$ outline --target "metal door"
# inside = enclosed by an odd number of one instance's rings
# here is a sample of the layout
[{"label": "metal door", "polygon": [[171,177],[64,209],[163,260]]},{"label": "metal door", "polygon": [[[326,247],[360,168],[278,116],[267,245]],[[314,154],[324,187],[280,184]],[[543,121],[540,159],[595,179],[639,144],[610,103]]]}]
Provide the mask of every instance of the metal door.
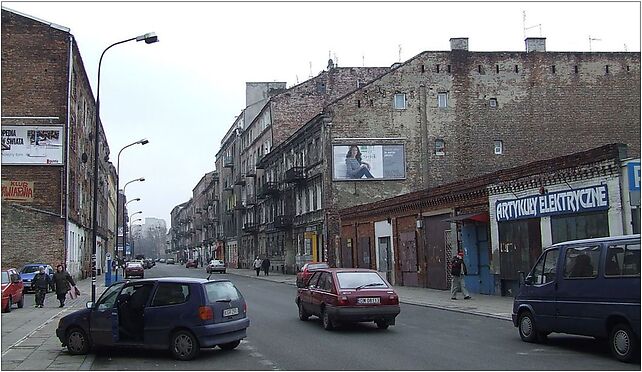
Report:
[{"label": "metal door", "polygon": [[359,237],[358,252],[358,263],[357,267],[361,268],[365,268],[367,269],[371,268],[371,264],[370,260],[371,256],[370,251],[370,237]]},{"label": "metal door", "polygon": [[386,279],[391,283],[392,277],[392,267],[391,256],[390,241],[390,237],[379,237],[378,242],[378,271],[385,274]]},{"label": "metal door", "polygon": [[449,246],[449,233],[450,223],[443,221],[449,216],[446,214],[424,218],[424,225],[426,250],[427,270],[427,287],[437,289],[448,289],[447,264],[446,253],[446,247]]},{"label": "metal door", "polygon": [[417,253],[415,235],[415,231],[411,232],[399,233],[400,247],[399,251],[400,255],[400,266],[402,285],[407,286],[418,286],[417,259]]},{"label": "metal door", "polygon": [[352,250],[352,239],[342,239],[341,250],[341,266],[345,268],[349,268],[353,267]]}]

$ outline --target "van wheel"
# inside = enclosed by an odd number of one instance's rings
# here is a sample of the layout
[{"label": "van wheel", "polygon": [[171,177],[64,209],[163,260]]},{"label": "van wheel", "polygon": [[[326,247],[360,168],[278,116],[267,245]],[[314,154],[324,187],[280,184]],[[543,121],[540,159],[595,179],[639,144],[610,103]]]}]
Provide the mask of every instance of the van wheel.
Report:
[{"label": "van wheel", "polygon": [[609,342],[612,353],[617,359],[623,362],[630,362],[634,359],[635,354],[638,349],[636,336],[633,333],[628,325],[624,323],[619,323],[613,327],[610,333]]},{"label": "van wheel", "polygon": [[225,350],[230,350],[234,349],[239,346],[239,345],[241,341],[239,340],[231,342],[228,343],[222,344],[217,345],[222,349]]},{"label": "van wheel", "polygon": [[518,327],[520,336],[523,341],[533,343],[539,341],[538,332],[536,328],[534,318],[530,311],[525,311],[520,314],[518,321]]},{"label": "van wheel", "polygon": [[300,320],[302,321],[306,321],[309,319],[309,315],[305,310],[300,302],[300,301],[297,303],[298,307],[298,315]]},{"label": "van wheel", "polygon": [[89,340],[87,336],[83,330],[77,327],[75,327],[70,329],[67,333],[66,342],[67,348],[70,354],[75,355],[83,355],[88,353],[91,345]]},{"label": "van wheel", "polygon": [[175,332],[172,336],[170,344],[170,350],[175,358],[179,360],[185,361],[193,359],[199,354],[200,348],[198,341],[190,332],[183,330]]}]

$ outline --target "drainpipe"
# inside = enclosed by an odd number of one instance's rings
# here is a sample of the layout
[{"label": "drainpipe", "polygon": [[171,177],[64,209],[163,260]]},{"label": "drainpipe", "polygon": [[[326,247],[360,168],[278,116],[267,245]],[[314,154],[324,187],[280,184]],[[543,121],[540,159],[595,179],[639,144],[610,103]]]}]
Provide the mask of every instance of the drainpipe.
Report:
[{"label": "drainpipe", "polygon": [[70,128],[71,102],[72,81],[73,71],[73,41],[74,43],[73,35],[69,34],[68,80],[67,105],[67,118],[65,138],[65,192],[64,201],[65,205],[64,210],[65,225],[64,234],[64,259],[65,269],[69,266],[67,261],[68,257],[69,241],[69,217],[68,219],[69,211],[69,179],[70,169],[69,158],[70,160],[69,152],[70,142],[69,138]]}]

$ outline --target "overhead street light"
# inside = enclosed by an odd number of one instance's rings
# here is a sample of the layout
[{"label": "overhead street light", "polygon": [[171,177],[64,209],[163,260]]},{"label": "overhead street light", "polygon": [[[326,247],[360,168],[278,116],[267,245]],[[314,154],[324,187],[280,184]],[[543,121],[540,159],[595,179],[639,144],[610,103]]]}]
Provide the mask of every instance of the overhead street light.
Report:
[{"label": "overhead street light", "polygon": [[[125,218],[126,217],[125,212],[126,208],[123,208],[123,216],[122,214],[123,220],[123,250],[127,249],[126,248],[127,236],[127,228]],[[130,184],[134,182],[141,182],[145,181],[145,177],[139,177],[141,178],[134,179],[126,183],[123,188],[123,194],[125,198],[126,196],[126,187]],[[124,205],[126,206],[129,202],[128,202]]]},{"label": "overhead street light", "polygon": [[100,76],[102,60],[106,52],[114,46],[135,40],[138,41],[145,41],[146,44],[156,43],[159,40],[155,33],[148,33],[143,35],[120,41],[110,45],[103,51],[99,60],[97,80],[95,116],[94,131],[94,148],[93,191],[93,203],[92,244],[92,255],[91,259],[92,275],[91,301],[95,303],[96,279],[96,257],[97,231],[98,225],[97,221],[98,195],[98,171],[99,147],[100,97]]}]

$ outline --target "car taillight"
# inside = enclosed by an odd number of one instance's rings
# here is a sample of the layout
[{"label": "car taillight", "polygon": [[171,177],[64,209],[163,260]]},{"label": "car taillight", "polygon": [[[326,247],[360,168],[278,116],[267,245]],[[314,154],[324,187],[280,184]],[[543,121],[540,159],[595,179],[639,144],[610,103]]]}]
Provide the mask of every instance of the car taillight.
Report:
[{"label": "car taillight", "polygon": [[399,301],[397,296],[395,295],[391,295],[390,294],[389,299],[391,303],[392,304],[399,304]]},{"label": "car taillight", "polygon": [[338,299],[338,305],[348,305],[348,300],[347,296],[339,296]]},{"label": "car taillight", "polygon": [[200,306],[198,312],[199,310],[199,318],[202,320],[213,320],[213,312],[211,307],[207,306]]},{"label": "car taillight", "polygon": [[244,303],[243,308],[244,313],[247,313],[247,303]]}]

